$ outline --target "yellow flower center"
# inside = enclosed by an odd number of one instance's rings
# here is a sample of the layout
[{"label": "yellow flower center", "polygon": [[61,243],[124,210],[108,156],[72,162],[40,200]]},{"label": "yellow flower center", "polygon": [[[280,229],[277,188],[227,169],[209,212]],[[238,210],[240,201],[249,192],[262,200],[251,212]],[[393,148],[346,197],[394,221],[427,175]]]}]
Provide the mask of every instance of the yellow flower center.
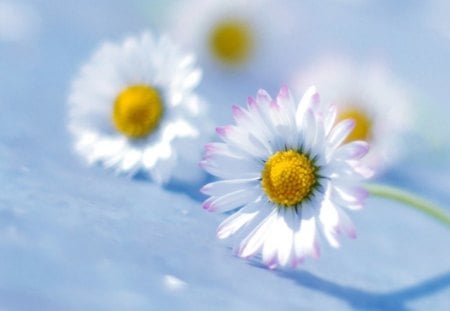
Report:
[{"label": "yellow flower center", "polygon": [[211,32],[209,38],[209,42],[210,50],[217,59],[222,62],[229,65],[239,65],[246,61],[252,52],[253,46],[253,38],[251,30],[247,24],[241,21],[232,19],[219,22]]},{"label": "yellow flower center", "polygon": [[117,97],[114,104],[112,119],[115,126],[118,131],[127,136],[133,138],[141,138],[147,136],[155,130],[159,123],[163,114],[163,106],[161,98],[157,90],[147,85],[132,85],[123,90]]},{"label": "yellow flower center", "polygon": [[367,141],[371,140],[373,127],[372,120],[369,116],[368,113],[356,107],[349,106],[345,108],[340,112],[338,113],[337,122],[341,121],[345,119],[353,119],[355,122],[355,126],[353,130],[346,139],[345,142],[346,143],[357,140],[363,140]]},{"label": "yellow flower center", "polygon": [[262,179],[261,183],[263,189],[271,201],[279,205],[294,207],[310,195],[316,185],[317,179],[316,174],[317,168],[305,154],[292,150],[280,151],[272,155],[265,164],[262,174]]}]

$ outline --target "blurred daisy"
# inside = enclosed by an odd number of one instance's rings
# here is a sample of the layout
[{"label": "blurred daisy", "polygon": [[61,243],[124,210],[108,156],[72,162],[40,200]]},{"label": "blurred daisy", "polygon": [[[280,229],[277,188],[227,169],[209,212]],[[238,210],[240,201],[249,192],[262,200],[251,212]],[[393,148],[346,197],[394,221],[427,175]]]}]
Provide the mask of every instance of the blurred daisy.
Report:
[{"label": "blurred daisy", "polygon": [[297,107],[288,89],[283,87],[274,101],[263,89],[259,91],[255,99],[249,97],[247,109],[233,106],[233,114],[236,124],[218,128],[217,132],[224,142],[206,144],[206,153],[201,165],[207,172],[222,179],[204,186],[201,191],[210,196],[202,205],[207,211],[228,212],[243,207],[221,223],[218,229],[218,237],[222,239],[237,234],[236,254],[241,257],[249,257],[261,252],[264,263],[270,267],[283,266],[297,266],[306,256],[319,257],[318,228],[329,242],[334,248],[339,246],[338,235],[342,233],[355,238],[355,228],[343,209],[360,209],[368,193],[358,183],[372,173],[361,165],[359,160],[368,152],[367,142],[359,141],[342,144],[354,127],[354,120],[344,120],[333,126],[336,113],[334,106],[325,106],[320,103],[319,96],[314,87],[309,88]]},{"label": "blurred daisy", "polygon": [[149,32],[140,36],[127,38],[120,44],[104,43],[83,67],[73,82],[69,100],[69,128],[75,138],[75,149],[91,163],[99,163],[120,173],[134,174],[139,171],[147,171],[155,182],[166,183],[171,179],[188,180],[198,177],[194,164],[201,158],[201,152],[195,148],[203,141],[208,122],[201,118],[204,111],[201,99],[192,92],[201,79],[201,71],[195,66],[193,55],[183,54],[166,36],[156,40]]},{"label": "blurred daisy", "polygon": [[380,171],[399,159],[404,151],[405,137],[411,127],[412,120],[411,111],[411,99],[408,91],[385,67],[375,64],[358,67],[354,64],[343,60],[326,60],[314,66],[309,70],[303,71],[293,80],[299,91],[305,86],[313,82],[318,88],[326,90],[320,94],[324,100],[337,106],[337,121],[349,118],[356,120],[355,128],[348,137],[346,141],[363,140],[370,142],[370,150],[364,161],[370,168]]},{"label": "blurred daisy", "polygon": [[294,20],[284,2],[277,2],[262,0],[251,1],[233,0],[229,1],[213,0],[188,0],[173,8],[173,34],[180,41],[196,50],[200,57],[210,63],[233,70],[247,68],[253,64],[254,65],[266,55],[281,51],[281,38],[293,29],[292,25]]}]

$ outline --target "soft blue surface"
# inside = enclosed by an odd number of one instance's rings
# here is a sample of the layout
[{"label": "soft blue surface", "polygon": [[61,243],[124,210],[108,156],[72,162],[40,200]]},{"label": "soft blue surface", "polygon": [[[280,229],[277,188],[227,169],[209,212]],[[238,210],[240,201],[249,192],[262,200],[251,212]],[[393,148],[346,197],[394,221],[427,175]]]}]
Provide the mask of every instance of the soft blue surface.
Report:
[{"label": "soft blue surface", "polygon": [[[200,187],[162,189],[144,180],[133,180],[117,177],[98,168],[86,167],[71,150],[71,139],[65,129],[65,103],[70,81],[80,65],[87,59],[100,41],[106,38],[118,39],[128,34],[163,25],[161,14],[167,10],[162,4],[151,6],[141,1],[76,1],[70,2],[36,0],[28,2],[41,15],[41,24],[35,38],[24,42],[0,42],[0,310],[7,310],[313,310],[450,310],[450,230],[417,212],[398,204],[372,198],[363,211],[351,214],[358,230],[358,240],[345,240],[339,251],[323,246],[321,260],[309,260],[297,271],[269,271],[256,261],[248,262],[233,257],[228,244],[215,239],[216,226],[226,216],[207,213],[200,208],[200,197],[193,189]],[[310,27],[286,55],[297,69],[324,50],[350,54],[359,60],[381,55],[417,89],[430,108],[442,112],[423,122],[436,131],[449,132],[448,124],[440,121],[449,110],[450,41],[429,29],[423,4],[415,0],[408,5],[389,1],[352,4],[348,1],[334,1],[321,5],[309,1],[298,11],[308,18],[305,26]],[[424,145],[421,149],[387,174],[382,180],[409,189],[434,201],[450,212],[450,182],[448,148],[440,144]],[[230,120],[228,103],[242,103],[260,87],[266,88],[272,93],[286,80],[281,76],[234,80],[211,76],[206,76],[200,90],[218,106],[211,109],[212,116],[219,124]],[[174,277],[180,282],[171,283]]]}]

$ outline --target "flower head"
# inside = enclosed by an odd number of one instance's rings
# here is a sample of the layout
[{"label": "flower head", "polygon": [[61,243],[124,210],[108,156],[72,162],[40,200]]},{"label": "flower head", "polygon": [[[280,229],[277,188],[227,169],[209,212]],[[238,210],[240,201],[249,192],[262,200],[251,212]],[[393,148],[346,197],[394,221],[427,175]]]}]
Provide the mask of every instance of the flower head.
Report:
[{"label": "flower head", "polygon": [[313,82],[318,88],[325,90],[320,93],[323,99],[337,106],[337,121],[349,118],[355,120],[355,127],[345,141],[364,140],[369,142],[371,147],[369,152],[363,161],[370,167],[379,172],[399,160],[404,152],[405,135],[411,128],[412,119],[411,98],[410,94],[404,85],[389,72],[386,67],[378,64],[370,64],[366,66],[358,66],[347,60],[327,60],[315,65],[309,70],[302,71],[295,79],[295,84],[303,87]]},{"label": "flower head", "polygon": [[205,185],[201,190],[210,197],[202,204],[206,210],[222,212],[238,210],[219,225],[217,235],[222,239],[237,235],[236,255],[247,258],[261,252],[263,261],[270,267],[283,266],[297,266],[306,256],[319,257],[318,228],[333,247],[339,246],[338,235],[342,233],[355,238],[355,228],[343,209],[360,209],[367,195],[367,191],[359,185],[360,181],[370,175],[371,171],[360,164],[360,160],[368,151],[368,144],[360,140],[342,144],[355,126],[354,120],[344,120],[335,125],[336,107],[322,105],[314,86],[308,89],[297,107],[288,88],[283,87],[274,101],[263,89],[258,92],[256,98],[249,98],[247,108],[233,106],[233,114],[236,124],[218,128],[217,132],[223,141],[206,145],[206,154],[200,165],[209,173],[222,179]]},{"label": "flower head", "polygon": [[[178,39],[194,49],[210,66],[209,67],[233,70],[249,69],[253,71],[261,66],[255,65],[262,59],[267,60],[266,56],[280,51],[282,36],[287,34],[295,21],[293,14],[291,15],[286,2],[279,2],[275,4],[270,1],[262,0],[248,1],[232,0],[228,1],[214,0],[190,0],[181,2],[179,6],[174,6],[172,22],[173,35]],[[193,10],[197,14],[190,14]]]},{"label": "flower head", "polygon": [[200,159],[202,153],[194,148],[205,139],[207,122],[200,120],[204,112],[202,100],[193,91],[200,81],[202,72],[195,66],[193,55],[182,53],[166,36],[156,39],[148,32],[138,37],[129,37],[120,44],[104,43],[82,69],[73,82],[69,100],[69,128],[75,139],[75,149],[91,163],[99,163],[120,173],[134,174],[139,171],[148,172],[154,181],[161,183],[167,182],[172,178],[181,180],[198,177],[193,164]]}]

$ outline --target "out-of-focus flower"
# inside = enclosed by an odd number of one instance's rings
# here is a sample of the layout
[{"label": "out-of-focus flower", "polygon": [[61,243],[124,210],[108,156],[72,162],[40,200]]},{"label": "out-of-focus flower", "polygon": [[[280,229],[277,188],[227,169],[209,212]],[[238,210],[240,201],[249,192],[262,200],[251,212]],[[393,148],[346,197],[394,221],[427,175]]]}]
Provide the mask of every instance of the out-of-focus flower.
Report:
[{"label": "out-of-focus flower", "polygon": [[358,161],[368,152],[368,144],[362,140],[343,144],[356,123],[352,120],[343,120],[334,127],[336,112],[334,106],[327,106],[320,103],[319,96],[314,87],[309,88],[297,107],[287,87],[282,87],[275,101],[263,90],[259,91],[255,99],[249,97],[247,109],[233,106],[233,114],[236,124],[218,128],[217,132],[224,142],[206,144],[206,154],[200,165],[209,173],[222,179],[205,185],[201,191],[210,196],[202,205],[207,211],[226,212],[243,207],[221,223],[218,229],[218,238],[227,238],[236,234],[239,241],[235,250],[237,255],[246,258],[261,252],[265,264],[270,267],[283,266],[297,266],[306,256],[319,257],[318,229],[320,229],[329,243],[335,247],[339,246],[338,235],[342,233],[355,238],[355,228],[343,209],[360,209],[368,192],[358,184],[372,173]]},{"label": "out-of-focus flower", "polygon": [[0,41],[16,42],[20,42],[32,39],[39,30],[41,22],[40,17],[36,10],[33,6],[23,3],[20,1],[0,0]]},{"label": "out-of-focus flower", "polygon": [[347,142],[360,139],[370,142],[370,150],[363,161],[370,167],[379,172],[400,159],[405,152],[405,138],[411,129],[413,116],[411,111],[412,101],[410,93],[404,85],[392,75],[386,67],[378,64],[371,64],[364,66],[359,66],[343,59],[326,59],[308,69],[300,72],[294,79],[294,84],[300,92],[305,85],[313,84],[323,91],[321,95],[324,100],[332,103],[337,106],[337,121],[348,118],[354,119],[356,124],[354,129],[347,138]]},{"label": "out-of-focus flower", "polygon": [[263,0],[249,1],[233,0],[229,1],[213,0],[189,0],[180,3],[180,5],[173,7],[173,16],[171,20],[173,24],[173,34],[179,41],[192,48],[199,54],[200,58],[213,67],[226,68],[232,70],[257,69],[260,62],[269,63],[263,60],[271,59],[271,63],[275,58],[265,57],[277,53],[282,54],[282,38],[287,36],[288,31],[292,30],[292,26],[294,19],[283,2],[276,2]]},{"label": "out-of-focus flower", "polygon": [[193,180],[199,176],[195,163],[201,159],[201,152],[198,147],[205,139],[208,121],[202,118],[204,114],[203,102],[193,91],[201,79],[201,71],[196,67],[193,55],[183,53],[166,37],[155,39],[149,32],[137,37],[130,37],[119,44],[105,43],[99,48],[73,81],[69,101],[69,128],[75,139],[75,149],[91,163],[99,163],[120,173],[134,174],[139,171],[146,171],[157,183],[166,183],[172,178],[184,181]]}]

